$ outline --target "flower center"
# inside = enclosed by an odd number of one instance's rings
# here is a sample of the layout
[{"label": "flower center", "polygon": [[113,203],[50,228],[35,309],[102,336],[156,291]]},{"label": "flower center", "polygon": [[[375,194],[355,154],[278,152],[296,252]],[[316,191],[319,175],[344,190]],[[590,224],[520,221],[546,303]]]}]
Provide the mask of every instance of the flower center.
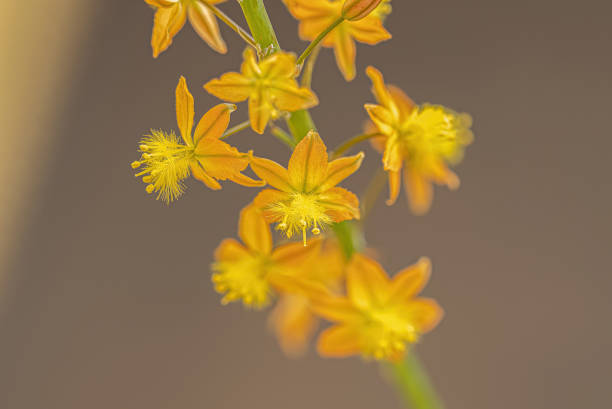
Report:
[{"label": "flower center", "polygon": [[279,230],[282,230],[289,239],[296,233],[301,231],[303,237],[304,245],[306,245],[307,230],[311,230],[314,235],[321,233],[320,227],[331,222],[330,217],[325,213],[325,209],[319,202],[317,194],[299,193],[293,193],[287,201],[279,202],[272,205],[269,210],[280,223],[275,227]]},{"label": "flower center", "polygon": [[365,313],[366,319],[366,342],[365,349],[366,355],[371,356],[377,359],[394,359],[402,356],[405,352],[407,344],[416,342],[418,338],[418,334],[415,328],[407,322],[405,318],[396,311],[388,308],[386,309],[378,309]]},{"label": "flower center", "polygon": [[235,261],[214,263],[213,268],[215,272],[212,276],[212,280],[215,285],[215,291],[225,294],[221,301],[223,305],[241,299],[246,306],[256,308],[261,308],[269,303],[271,288],[268,282],[267,277],[270,270],[270,261],[264,257],[255,255]]}]

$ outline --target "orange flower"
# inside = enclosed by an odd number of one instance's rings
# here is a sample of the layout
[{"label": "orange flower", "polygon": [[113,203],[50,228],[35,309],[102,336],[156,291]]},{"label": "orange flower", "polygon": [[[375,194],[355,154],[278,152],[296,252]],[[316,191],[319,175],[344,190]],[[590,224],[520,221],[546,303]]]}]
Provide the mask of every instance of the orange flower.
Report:
[{"label": "orange flower", "polygon": [[[299,356],[305,352],[307,345],[318,325],[318,319],[311,311],[308,297],[300,292],[288,290],[282,286],[281,296],[275,308],[270,316],[270,325],[275,333],[284,352],[290,356]],[[339,293],[344,278],[347,261],[337,241],[333,239],[325,239],[322,245],[320,253],[315,257],[311,258],[301,267],[296,275],[301,279],[320,284],[334,293]]]},{"label": "orange flower", "polygon": [[203,115],[192,134],[194,119],[194,103],[193,98],[187,87],[185,78],[181,77],[176,89],[176,113],[178,126],[182,137],[182,143],[173,132],[168,133],[158,130],[152,130],[150,135],[144,137],[139,147],[141,159],[132,163],[132,169],[143,168],[136,176],[143,176],[142,180],[147,184],[146,191],[150,193],[157,192],[157,199],[161,199],[168,203],[178,198],[185,190],[183,181],[191,174],[214,191],[222,188],[218,181],[228,179],[245,186],[256,187],[266,184],[252,179],[240,173],[248,166],[248,155],[239,152],[233,147],[218,139],[227,128],[230,120],[230,114],[237,108],[233,104],[219,104]]},{"label": "orange flower", "polygon": [[251,169],[261,178],[276,189],[265,189],[255,198],[254,203],[262,209],[268,222],[278,222],[277,229],[282,230],[289,238],[297,232],[302,232],[304,244],[306,246],[306,229],[312,229],[313,234],[319,234],[322,226],[332,223],[360,218],[358,199],[353,193],[335,186],[359,168],[364,156],[362,152],[354,156],[340,158],[328,163],[328,156],[326,147],[317,132],[310,131],[296,147],[289,161],[288,170],[272,160],[254,157],[251,161]]},{"label": "orange flower", "polygon": [[[355,76],[355,59],[356,55],[355,40],[372,45],[391,38],[391,34],[383,27],[384,13],[372,13],[357,21],[347,20],[341,23],[320,42],[325,47],[334,48],[335,55],[338,66],[347,81],[351,81]],[[312,41],[322,32],[340,18],[343,14],[344,1],[340,0],[282,0],[296,19],[300,20],[299,33],[301,39]]]},{"label": "orange flower", "polygon": [[389,176],[390,197],[386,204],[392,205],[398,198],[402,166],[404,170],[404,184],[412,210],[416,214],[424,214],[430,207],[433,195],[431,183],[444,184],[453,190],[459,187],[459,178],[447,167],[447,163],[456,164],[462,159],[465,146],[471,143],[473,136],[471,130],[471,117],[464,113],[460,114],[444,106],[426,104],[418,106],[398,88],[393,86],[386,87],[381,73],[373,67],[368,67],[366,72],[373,82],[372,91],[380,105],[366,104],[365,107],[372,121],[368,126],[368,132],[373,131],[382,135],[373,143],[376,148],[383,150],[383,165]]},{"label": "orange flower", "polygon": [[146,3],[156,8],[151,43],[154,59],[171,45],[173,38],[182,28],[187,18],[198,35],[214,50],[222,54],[227,53],[227,48],[225,43],[221,36],[215,16],[211,11],[204,3],[207,3],[212,5],[220,3],[226,0],[145,0]]},{"label": "orange flower", "polygon": [[281,116],[282,112],[291,112],[312,107],[319,103],[316,95],[308,88],[299,86],[295,78],[297,74],[295,54],[281,52],[277,52],[258,62],[252,49],[248,48],[243,55],[244,61],[241,67],[241,73],[229,72],[208,82],[204,87],[208,92],[223,100],[231,102],[239,102],[249,99],[249,115],[252,129],[256,132],[262,134],[270,118],[275,119]]},{"label": "orange flower", "polygon": [[274,292],[275,281],[284,275],[290,274],[295,271],[319,250],[318,240],[313,241],[313,245],[305,247],[298,243],[290,243],[274,248],[270,229],[259,209],[251,204],[243,209],[240,215],[238,234],[244,244],[232,239],[224,239],[215,252],[215,262],[212,267],[215,272],[211,277],[216,291],[225,295],[222,300],[223,305],[240,299],[246,307],[261,308],[267,305]]},{"label": "orange flower", "polygon": [[361,254],[355,254],[347,269],[347,297],[342,297],[319,291],[312,292],[311,306],[313,310],[322,317],[337,323],[320,334],[317,347],[320,354],[326,357],[343,357],[359,354],[366,358],[395,361],[401,360],[404,356],[408,345],[416,342],[421,335],[433,329],[443,316],[443,309],[433,300],[417,296],[428,281],[430,273],[430,261],[426,258],[421,258],[416,264],[401,271],[391,280],[381,266],[375,261]]}]

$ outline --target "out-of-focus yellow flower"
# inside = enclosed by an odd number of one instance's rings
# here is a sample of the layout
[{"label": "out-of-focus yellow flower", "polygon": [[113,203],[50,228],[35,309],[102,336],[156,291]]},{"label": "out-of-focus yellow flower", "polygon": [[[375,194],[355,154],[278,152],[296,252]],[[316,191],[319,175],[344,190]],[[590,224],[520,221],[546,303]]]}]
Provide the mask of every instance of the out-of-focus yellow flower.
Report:
[{"label": "out-of-focus yellow flower", "polygon": [[345,19],[355,21],[359,20],[367,16],[379,6],[382,0],[345,0],[343,4],[342,11],[342,15]]},{"label": "out-of-focus yellow flower", "polygon": [[396,201],[399,193],[402,166],[404,170],[404,184],[412,211],[416,214],[425,214],[430,207],[433,195],[431,183],[444,184],[453,190],[459,187],[459,179],[446,165],[461,162],[465,147],[473,141],[473,135],[470,129],[472,121],[468,114],[456,112],[443,106],[425,104],[418,106],[398,88],[393,86],[386,87],[381,73],[373,67],[368,67],[366,71],[373,83],[372,91],[380,105],[366,104],[365,107],[374,125],[370,130],[380,133],[381,137],[376,140],[374,146],[384,150],[383,165],[389,176],[390,197],[386,204],[391,205]]},{"label": "out-of-focus yellow flower", "polygon": [[[344,21],[322,40],[321,44],[325,47],[334,48],[335,55],[338,66],[347,81],[351,81],[355,76],[355,61],[356,53],[355,40],[372,45],[391,38],[391,34],[383,27],[384,12],[389,9],[387,5],[381,4],[374,12],[357,21]],[[300,38],[304,40],[313,40],[329,26],[342,16],[343,0],[282,0],[296,19],[300,20],[299,29]]]},{"label": "out-of-focus yellow flower", "polygon": [[325,318],[338,324],[322,332],[319,338],[317,347],[320,354],[327,357],[343,357],[359,354],[366,358],[395,361],[401,360],[404,356],[408,345],[416,342],[421,335],[433,329],[443,316],[443,309],[433,300],[417,296],[428,281],[430,273],[430,261],[426,258],[421,258],[416,264],[401,271],[391,280],[377,262],[361,254],[355,254],[347,268],[347,297],[342,297],[319,291],[312,292],[311,304],[313,311]]},{"label": "out-of-focus yellow flower", "polygon": [[236,108],[234,104],[219,104],[203,115],[192,134],[194,119],[194,101],[189,91],[184,77],[181,77],[176,90],[176,108],[177,122],[182,138],[182,142],[173,132],[168,133],[158,130],[154,130],[142,139],[139,147],[141,159],[132,163],[132,169],[143,168],[136,176],[143,176],[142,180],[147,184],[146,191],[150,193],[157,192],[157,198],[168,203],[178,198],[184,191],[185,187],[183,181],[191,174],[214,191],[222,188],[217,180],[230,180],[241,185],[254,187],[263,186],[264,182],[254,180],[240,173],[248,166],[249,160],[248,155],[238,152],[237,149],[218,139],[228,127],[230,115]]},{"label": "out-of-focus yellow flower", "polygon": [[146,0],[144,1],[156,9],[152,34],[151,43],[154,59],[171,45],[173,38],[182,28],[187,18],[198,35],[214,50],[222,54],[227,53],[227,48],[225,43],[221,36],[215,16],[211,11],[204,3],[212,5],[220,3],[226,0]]},{"label": "out-of-focus yellow flower", "polygon": [[[318,318],[311,312],[308,297],[299,291],[286,291],[286,286],[275,308],[271,313],[269,322],[279,341],[280,346],[288,356],[300,356],[305,352],[307,345],[318,325]],[[329,238],[324,240],[318,255],[311,258],[301,266],[296,276],[303,280],[321,284],[333,293],[339,293],[344,279],[347,261],[339,245],[336,240]]]},{"label": "out-of-focus yellow flower", "polygon": [[243,244],[234,239],[224,239],[215,252],[215,262],[212,267],[215,272],[211,277],[216,291],[224,295],[221,302],[226,304],[240,299],[246,307],[261,308],[267,305],[274,292],[275,280],[285,275],[292,274],[319,250],[319,240],[315,240],[310,246],[305,247],[298,243],[290,243],[274,248],[270,228],[261,214],[261,210],[251,204],[243,209],[240,215],[238,234]]},{"label": "out-of-focus yellow flower", "polygon": [[233,102],[240,102],[249,99],[249,113],[252,130],[262,135],[269,120],[276,119],[284,112],[291,112],[312,107],[319,103],[315,94],[308,88],[299,86],[295,78],[297,74],[295,54],[278,52],[258,62],[252,49],[248,48],[244,53],[244,61],[241,67],[241,73],[229,72],[208,82],[204,87],[208,92],[226,101]]},{"label": "out-of-focus yellow flower", "polygon": [[268,222],[277,222],[277,229],[283,231],[289,239],[297,232],[302,232],[304,244],[306,246],[306,230],[311,229],[313,234],[319,234],[321,227],[331,223],[360,218],[358,199],[352,192],[335,186],[359,168],[364,156],[362,152],[354,156],[340,158],[328,163],[328,156],[326,147],[317,132],[310,131],[296,147],[289,161],[288,169],[269,159],[255,157],[251,161],[251,169],[261,178],[276,189],[266,189],[260,192],[253,202],[263,210]]}]

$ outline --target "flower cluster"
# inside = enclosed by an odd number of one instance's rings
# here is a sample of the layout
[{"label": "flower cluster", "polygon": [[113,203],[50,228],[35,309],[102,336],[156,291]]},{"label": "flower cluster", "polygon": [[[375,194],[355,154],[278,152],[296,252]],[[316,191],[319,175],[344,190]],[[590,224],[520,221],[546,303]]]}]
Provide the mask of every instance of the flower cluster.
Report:
[{"label": "flower cluster", "polygon": [[[319,104],[309,80],[320,46],[332,48],[342,75],[348,82],[356,76],[355,41],[373,45],[392,37],[382,24],[391,11],[390,0],[282,0],[292,16],[299,20],[299,37],[312,42],[300,56],[280,49],[261,0],[244,0],[240,3],[253,34],[246,32],[216,6],[224,0],[144,0],[156,10],[151,41],[154,58],[167,49],[187,19],[205,42],[218,53],[228,52],[219,31],[217,17],[248,43],[240,70],[225,72],[203,84],[203,89],[223,101],[205,113],[194,127],[194,100],[184,77],[180,77],[175,96],[178,133],[153,130],[139,142],[140,158],[131,164],[149,192],[168,204],[186,192],[185,180],[192,176],[214,191],[222,188],[219,182],[227,180],[258,190],[240,212],[238,223],[238,239],[224,238],[214,253],[212,281],[224,304],[240,301],[247,307],[260,310],[276,302],[269,321],[283,351],[292,356],[303,354],[322,319],[334,324],[320,333],[316,347],[323,357],[360,355],[367,359],[397,361],[403,358],[411,345],[436,326],[444,313],[436,301],[418,296],[430,277],[431,262],[426,258],[390,277],[364,244],[362,227],[354,222],[361,218],[360,199],[340,184],[359,169],[366,154],[343,155],[348,149],[367,139],[382,155],[382,168],[389,174],[389,206],[397,202],[402,176],[412,212],[423,215],[431,206],[433,182],[456,190],[460,179],[448,168],[461,160],[466,146],[472,141],[471,118],[440,105],[415,104],[403,91],[384,82],[382,74],[373,67],[366,68],[377,104],[364,104],[369,119],[362,134],[347,140],[330,154],[324,140],[316,130],[308,109]],[[224,140],[249,127],[258,135],[268,132],[293,150],[285,166],[251,151],[242,152]],[[236,104],[247,101],[249,120],[228,129]],[[275,241],[273,226],[284,238]]]}]

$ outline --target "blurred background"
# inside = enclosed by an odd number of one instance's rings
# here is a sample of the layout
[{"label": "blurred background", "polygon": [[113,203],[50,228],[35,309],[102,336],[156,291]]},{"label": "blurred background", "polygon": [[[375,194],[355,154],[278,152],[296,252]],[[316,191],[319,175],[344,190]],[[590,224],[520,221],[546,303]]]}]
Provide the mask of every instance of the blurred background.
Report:
[{"label": "blurred background", "polygon": [[[5,187],[0,207],[0,407],[9,409],[134,408],[398,408],[402,405],[375,365],[356,360],[322,360],[312,351],[302,360],[285,359],[266,327],[266,313],[249,312],[237,304],[222,308],[210,282],[209,263],[220,239],[235,236],[238,211],[256,192],[227,182],[222,192],[212,192],[191,179],[187,194],[169,207],[147,195],[131,169],[139,138],[151,128],[175,129],[174,91],[179,75],[187,76],[199,116],[218,101],[200,87],[212,77],[239,66],[243,44],[232,31],[222,28],[231,52],[223,56],[213,53],[187,24],[169,50],[153,61],[149,44],[153,13],[142,1],[65,0],[54,2],[25,0],[0,3],[0,51],[2,142],[0,165]],[[473,114],[476,139],[457,171],[463,182],[458,193],[437,188],[433,208],[425,218],[410,215],[404,197],[389,209],[380,201],[366,227],[370,245],[378,250],[383,263],[391,273],[426,255],[433,259],[433,279],[424,294],[438,299],[448,313],[438,329],[425,337],[418,349],[448,408],[552,408],[603,407],[608,406],[612,336],[610,325],[612,278],[610,264],[612,187],[609,160],[612,143],[610,127],[612,53],[609,2],[445,0],[426,2],[396,0],[386,25],[395,38],[375,47],[358,45],[358,78],[348,85],[342,78],[328,49],[320,57],[313,85],[322,103],[312,111],[320,131],[330,147],[357,133],[366,114],[361,105],[373,101],[363,69],[373,63],[418,102],[438,103]],[[278,0],[267,0],[269,12],[283,47],[300,52],[306,45],[297,38],[297,25]],[[285,163],[289,152],[271,138],[246,131],[231,137],[231,143]],[[351,191],[361,192],[381,158],[366,145],[365,168],[346,182]],[[231,0],[221,8],[243,23],[237,3]],[[248,117],[244,103],[233,116],[234,125]]]}]

